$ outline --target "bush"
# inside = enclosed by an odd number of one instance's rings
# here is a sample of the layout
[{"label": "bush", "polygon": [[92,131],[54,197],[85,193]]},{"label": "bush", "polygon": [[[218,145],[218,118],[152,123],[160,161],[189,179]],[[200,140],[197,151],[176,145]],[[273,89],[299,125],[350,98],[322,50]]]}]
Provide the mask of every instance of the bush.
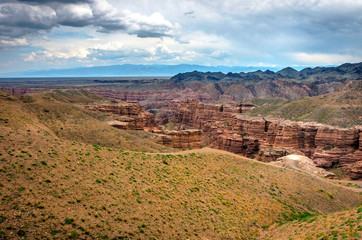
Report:
[{"label": "bush", "polygon": [[65,218],[64,222],[67,224],[72,224],[74,221],[74,219],[72,218]]}]

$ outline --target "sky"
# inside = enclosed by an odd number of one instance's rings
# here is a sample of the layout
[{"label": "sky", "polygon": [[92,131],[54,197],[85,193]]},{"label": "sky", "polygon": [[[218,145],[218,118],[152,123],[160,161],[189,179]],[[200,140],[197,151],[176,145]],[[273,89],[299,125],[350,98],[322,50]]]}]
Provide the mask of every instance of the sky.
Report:
[{"label": "sky", "polygon": [[291,67],[337,65],[347,62],[353,63],[362,61],[362,0],[61,0],[0,0],[0,73],[29,70],[52,69],[129,64],[196,64],[210,66],[234,66]]}]

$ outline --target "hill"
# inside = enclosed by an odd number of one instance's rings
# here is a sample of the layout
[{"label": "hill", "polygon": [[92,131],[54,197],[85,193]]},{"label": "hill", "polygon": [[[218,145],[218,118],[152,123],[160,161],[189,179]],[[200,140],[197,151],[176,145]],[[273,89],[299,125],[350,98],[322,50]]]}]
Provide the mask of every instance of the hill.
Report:
[{"label": "hill", "polygon": [[268,69],[264,71],[259,70],[251,72],[229,73],[225,74],[221,72],[202,72],[196,71],[183,73],[179,73],[170,79],[175,82],[206,81],[230,81],[238,79],[247,82],[256,82],[269,80],[288,79],[299,82],[301,81],[306,82],[310,81],[329,82],[343,82],[347,80],[361,80],[362,70],[362,63],[346,63],[336,67],[325,67],[305,68],[299,71],[296,70],[290,67],[285,68],[276,72],[271,71]]},{"label": "hill", "polygon": [[260,70],[252,72],[229,73],[225,74],[221,72],[200,72],[196,71],[177,74],[170,79],[174,86],[180,89],[185,89],[189,88],[196,92],[200,92],[207,93],[213,101],[219,101],[223,99],[231,98],[235,100],[244,100],[254,98],[272,99],[273,98],[281,98],[293,100],[308,96],[316,96],[332,92],[338,87],[349,80],[362,80],[362,63],[351,64],[347,63],[337,67],[324,67],[308,68],[298,71],[290,67],[275,72],[268,70],[262,71]]},{"label": "hill", "polygon": [[[338,87],[351,80],[362,80],[362,63],[347,63],[336,67],[324,67],[308,68],[298,71],[289,67],[276,72],[266,69],[254,71],[256,69],[245,67],[209,67],[194,65],[131,65],[109,66],[80,69],[58,70],[50,70],[44,73],[23,73],[19,75],[10,75],[5,78],[0,79],[0,85],[4,91],[23,94],[36,92],[46,89],[78,88],[91,90],[106,97],[112,96],[122,99],[137,100],[149,109],[156,108],[161,108],[164,102],[177,99],[195,98],[201,101],[210,102],[227,103],[255,98],[271,99],[276,98],[281,98],[289,100],[294,100],[304,97],[316,96],[334,92]],[[148,77],[157,75],[165,77]],[[13,77],[26,77],[22,79]],[[165,76],[175,75],[170,78]],[[139,77],[129,77],[135,75]]]},{"label": "hill", "polygon": [[210,152],[202,153],[194,151],[163,153],[151,153],[147,151],[164,151],[169,150],[138,137],[140,133],[132,133],[108,127],[101,121],[106,117],[101,113],[86,111],[80,106],[95,101],[103,101],[101,97],[82,91],[53,91],[31,96],[18,96],[2,93],[0,108],[1,119],[0,138],[0,192],[1,196],[0,217],[0,239],[24,238],[33,239],[57,238],[94,239],[250,239],[260,237],[260,231],[275,223],[284,223],[297,219],[302,219],[354,207],[361,202],[361,194],[297,171],[276,167],[237,156]]},{"label": "hill", "polygon": [[170,148],[155,143],[150,134],[142,131],[121,131],[106,124],[107,120],[107,115],[103,113],[84,109],[84,105],[96,102],[106,102],[110,100],[83,90],[78,91],[74,90],[55,90],[33,95],[13,95],[2,92],[0,94],[0,117],[2,125],[16,129],[27,130],[45,134],[54,137],[59,137],[64,139],[92,144],[131,150],[160,151],[170,151]]},{"label": "hill", "polygon": [[246,102],[257,104],[259,106],[246,113],[251,116],[257,116],[257,115],[281,118],[297,121],[312,121],[325,124],[343,127],[352,127],[356,125],[362,125],[362,81],[351,81],[340,86],[335,92],[313,97],[306,97],[293,101],[289,101],[282,99],[265,100],[261,99],[253,99]]},{"label": "hill", "polygon": [[324,214],[320,216],[314,216],[300,220],[296,220],[292,222],[279,226],[276,224],[264,232],[260,238],[261,239],[362,239],[362,207],[356,207],[354,208],[334,213]]}]

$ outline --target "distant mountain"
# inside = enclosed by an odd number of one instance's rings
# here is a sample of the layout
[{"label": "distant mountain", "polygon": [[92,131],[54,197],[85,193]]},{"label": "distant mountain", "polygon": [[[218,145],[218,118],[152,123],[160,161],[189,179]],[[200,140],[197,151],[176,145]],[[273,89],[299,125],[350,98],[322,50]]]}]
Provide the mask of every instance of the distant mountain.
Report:
[{"label": "distant mountain", "polygon": [[[19,77],[17,78],[26,77],[105,77],[138,76],[172,76],[180,73],[196,71],[205,72],[221,72],[225,73],[232,72],[247,72],[259,70],[266,70],[266,67],[233,66],[207,66],[186,64],[174,65],[141,65],[126,64],[122,65],[102,66],[65,69],[50,69],[33,71],[15,72],[0,74],[0,77],[4,78]],[[270,68],[273,70],[278,70],[278,68]]]},{"label": "distant mountain", "polygon": [[259,70],[252,72],[227,73],[217,72],[203,72],[195,71],[183,73],[179,73],[170,79],[170,83],[176,88],[183,89],[191,89],[195,92],[200,92],[207,93],[213,101],[218,101],[229,98],[237,100],[243,100],[253,98],[261,98],[265,99],[276,98],[282,98],[292,100],[307,96],[315,96],[332,92],[338,87],[351,80],[362,80],[362,63],[357,63],[353,64],[347,63],[340,66],[334,67],[324,67],[308,68],[298,71],[290,67],[285,68],[279,71],[275,72],[268,70],[263,71]]},{"label": "distant mountain", "polygon": [[300,81],[313,81],[330,83],[331,82],[344,82],[348,80],[362,80],[362,62],[353,64],[349,63],[346,63],[337,67],[324,67],[306,68],[300,71],[298,71],[290,67],[285,68],[279,71],[275,72],[268,69],[264,71],[259,70],[252,72],[229,73],[225,74],[221,72],[203,72],[195,71],[183,73],[179,73],[170,79],[175,83],[200,81],[205,82],[228,82],[232,81],[253,82],[253,83],[268,80],[291,80],[299,82]]}]

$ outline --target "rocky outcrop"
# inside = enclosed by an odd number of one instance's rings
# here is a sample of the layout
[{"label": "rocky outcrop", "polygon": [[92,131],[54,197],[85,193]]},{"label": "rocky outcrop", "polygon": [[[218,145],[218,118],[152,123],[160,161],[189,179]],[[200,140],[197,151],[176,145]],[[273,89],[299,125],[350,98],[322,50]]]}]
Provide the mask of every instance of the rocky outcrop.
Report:
[{"label": "rocky outcrop", "polygon": [[163,131],[162,134],[158,134],[158,140],[157,142],[164,145],[175,148],[184,149],[197,148],[201,148],[202,146],[201,141],[202,131],[200,130],[195,129],[191,130],[169,131]]},{"label": "rocky outcrop", "polygon": [[91,88],[86,90],[88,90],[99,95],[109,98],[114,99],[118,99],[126,101],[135,101],[139,102],[139,104],[147,109],[161,109],[163,106],[165,104],[175,100],[196,99],[200,101],[211,101],[211,97],[207,93],[203,92],[195,92],[189,88],[184,89],[182,90],[178,89],[164,90],[166,89],[152,91],[148,90],[142,91],[118,91],[107,89],[101,89]]},{"label": "rocky outcrop", "polygon": [[202,131],[198,129],[190,130],[171,131],[163,130],[161,128],[155,121],[155,115],[146,111],[145,108],[141,107],[139,103],[135,102],[130,102],[118,100],[113,100],[111,103],[109,102],[102,104],[85,106],[89,110],[105,112],[109,114],[110,119],[107,123],[114,127],[125,130],[144,130],[155,134],[156,142],[170,147],[184,149],[195,148],[199,148],[202,146],[201,141]]},{"label": "rocky outcrop", "polygon": [[276,156],[272,154],[260,154],[261,152],[265,153],[265,149],[282,148],[289,151],[294,150],[299,151],[312,159],[317,167],[329,168],[336,164],[342,166],[350,176],[356,178],[359,173],[359,165],[356,163],[362,160],[359,154],[361,147],[361,137],[362,127],[348,128],[350,129],[334,127],[316,123],[295,122],[287,120],[259,118],[253,118],[242,115],[242,106],[238,105],[231,106],[200,103],[196,100],[189,100],[187,101],[181,101],[175,111],[173,120],[185,128],[189,127],[202,129],[204,133],[202,137],[204,143],[217,148],[252,157],[260,157],[261,160],[266,161],[274,160]]},{"label": "rocky outcrop", "polygon": [[113,126],[121,129],[130,130],[147,130],[155,128],[159,128],[155,121],[155,116],[147,111],[136,102],[129,102],[117,100],[113,100],[112,103],[109,103],[97,105],[89,105],[85,107],[90,110],[99,111],[107,113],[113,117],[108,123]]},{"label": "rocky outcrop", "polygon": [[350,178],[355,180],[360,179],[362,178],[362,161],[359,161],[354,163],[346,165],[344,168],[345,172],[350,176]]}]

